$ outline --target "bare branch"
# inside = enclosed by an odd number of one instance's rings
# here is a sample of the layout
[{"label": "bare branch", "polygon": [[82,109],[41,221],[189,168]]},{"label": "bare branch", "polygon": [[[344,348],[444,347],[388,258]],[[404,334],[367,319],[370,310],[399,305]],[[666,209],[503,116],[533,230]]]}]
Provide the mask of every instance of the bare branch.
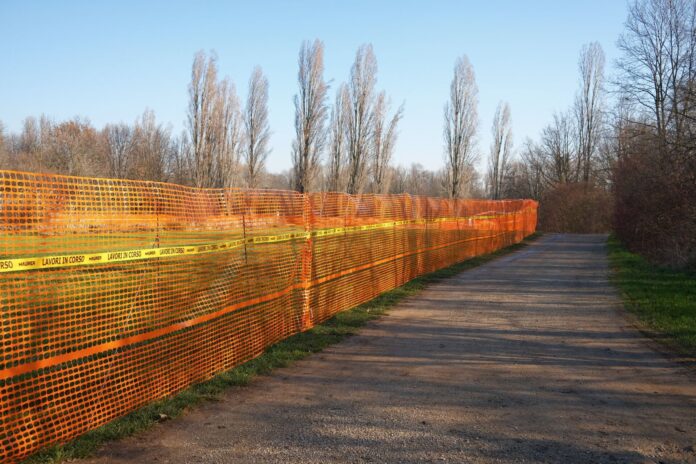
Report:
[{"label": "bare branch", "polygon": [[467,179],[466,175],[475,160],[475,140],[478,124],[478,90],[475,79],[474,70],[466,56],[462,56],[456,62],[450,89],[450,100],[446,104],[444,110],[444,134],[446,155],[447,193],[450,198],[458,198],[462,196]]},{"label": "bare branch", "polygon": [[354,63],[351,69],[351,76],[347,91],[348,102],[346,106],[347,112],[345,116],[346,126],[346,144],[348,163],[348,179],[347,192],[351,194],[360,193],[364,187],[366,166],[370,149],[371,132],[374,124],[375,91],[377,68],[377,62],[371,45],[363,45],[357,51]]},{"label": "bare branch", "polygon": [[342,180],[346,155],[346,118],[349,112],[347,106],[349,102],[348,89],[347,84],[342,84],[337,91],[335,101],[331,110],[330,127],[330,140],[327,187],[329,191],[341,191],[346,187]]},{"label": "bare branch", "polygon": [[489,196],[493,199],[500,199],[503,192],[503,183],[508,170],[508,164],[512,148],[512,134],[510,108],[508,104],[501,102],[497,107],[492,128],[492,134],[493,138],[489,162],[488,182],[489,188]]},{"label": "bare branch", "polygon": [[268,147],[270,132],[268,121],[268,80],[263,74],[261,67],[257,66],[252,73],[249,82],[249,90],[243,118],[245,129],[245,147],[244,156],[246,164],[246,182],[249,189],[258,187],[260,176],[264,169],[266,159],[270,151]]},{"label": "bare branch", "polygon": [[299,66],[298,77],[299,93],[294,96],[295,112],[295,128],[296,136],[292,148],[293,172],[293,183],[296,190],[303,193],[309,190],[319,171],[321,154],[326,144],[327,135],[325,126],[328,113],[326,102],[328,87],[323,77],[323,43],[316,39],[313,43],[305,42],[301,46],[298,62]]}]

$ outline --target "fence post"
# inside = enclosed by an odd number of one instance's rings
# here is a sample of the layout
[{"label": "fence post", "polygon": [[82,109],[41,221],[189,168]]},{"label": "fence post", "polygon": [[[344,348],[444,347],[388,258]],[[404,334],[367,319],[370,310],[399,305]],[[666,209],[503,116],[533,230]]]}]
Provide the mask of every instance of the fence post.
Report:
[{"label": "fence post", "polygon": [[[425,211],[424,215],[425,221],[425,228],[424,241],[426,250],[432,246],[432,238],[430,233],[430,229],[429,225],[430,221],[430,201],[427,199],[430,197],[426,197],[425,202]],[[424,274],[430,272],[430,251],[424,251],[424,267],[421,274]]]},{"label": "fence post", "polygon": [[248,206],[247,201],[248,190],[244,190],[242,196],[243,194],[242,201],[243,199],[242,206],[242,214],[243,236],[243,243],[244,259],[245,265],[248,265],[247,245],[246,222],[246,218]]},{"label": "fence post", "polygon": [[303,222],[305,234],[305,242],[300,257],[301,261],[300,284],[300,291],[302,322],[301,330],[306,330],[312,327],[314,322],[312,317],[311,298],[311,290],[310,283],[312,279],[313,245],[313,237],[312,239],[313,226],[311,206],[309,197],[307,193],[302,193],[303,217]]}]

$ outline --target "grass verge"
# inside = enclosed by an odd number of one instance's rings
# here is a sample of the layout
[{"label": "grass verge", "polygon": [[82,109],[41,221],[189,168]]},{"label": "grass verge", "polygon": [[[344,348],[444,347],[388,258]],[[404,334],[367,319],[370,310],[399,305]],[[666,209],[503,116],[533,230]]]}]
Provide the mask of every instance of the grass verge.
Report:
[{"label": "grass verge", "polygon": [[402,286],[382,294],[370,301],[352,309],[339,313],[331,319],[305,332],[294,335],[270,347],[260,356],[228,371],[222,373],[209,380],[192,386],[177,394],[152,403],[85,434],[68,443],[50,447],[25,460],[23,464],[55,464],[71,459],[88,457],[104,442],[120,439],[142,432],[158,422],[178,417],[187,409],[207,400],[214,400],[226,389],[232,386],[246,386],[255,376],[268,374],[276,368],[283,367],[336,343],[357,332],[360,327],[384,314],[388,309],[404,298],[416,294],[429,284],[454,275],[520,249],[540,235],[535,233],[522,242],[483,256],[477,257],[411,280]]},{"label": "grass verge", "polygon": [[639,324],[649,335],[681,354],[691,357],[696,357],[696,273],[679,271],[654,266],[638,255],[628,251],[615,236],[611,236],[608,243],[610,264],[612,269],[612,280],[622,294],[626,308],[637,317]]}]

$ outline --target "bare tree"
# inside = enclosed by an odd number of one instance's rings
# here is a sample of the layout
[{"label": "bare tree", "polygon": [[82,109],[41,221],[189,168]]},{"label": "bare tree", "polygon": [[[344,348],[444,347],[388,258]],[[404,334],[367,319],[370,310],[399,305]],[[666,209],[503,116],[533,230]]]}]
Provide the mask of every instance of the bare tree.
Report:
[{"label": "bare tree", "polygon": [[88,121],[77,118],[63,122],[55,123],[44,116],[39,119],[28,118],[21,135],[15,137],[12,160],[13,168],[36,172],[52,172],[71,175],[141,179],[164,181],[168,180],[177,157],[178,145],[171,137],[170,130],[157,123],[154,113],[147,109],[132,127],[124,123],[108,124],[98,132]]},{"label": "bare tree", "polygon": [[406,174],[405,187],[405,191],[414,195],[437,196],[441,195],[442,191],[442,172],[436,172],[426,169],[420,163],[412,163]]},{"label": "bare tree", "polygon": [[371,171],[372,179],[372,191],[375,193],[387,193],[389,190],[390,161],[392,156],[397,136],[397,126],[403,114],[403,105],[399,107],[395,113],[387,121],[387,114],[389,110],[389,105],[385,93],[381,92],[378,96],[374,109],[374,125],[372,131],[372,167]]},{"label": "bare tree", "polygon": [[541,150],[545,160],[545,164],[543,174],[548,184],[563,184],[573,182],[577,180],[575,176],[576,172],[574,168],[576,152],[576,146],[575,129],[573,124],[573,120],[569,114],[564,112],[554,114],[553,118],[553,122],[543,129],[542,133]]},{"label": "bare tree", "polygon": [[401,165],[391,167],[391,171],[390,175],[391,179],[389,193],[396,194],[407,193],[407,177],[408,173],[405,167]]},{"label": "bare tree", "polygon": [[492,199],[500,199],[503,191],[503,184],[508,168],[508,164],[512,148],[512,137],[511,118],[509,104],[500,102],[496,110],[492,130],[493,142],[492,140],[489,164],[488,180],[489,188],[489,194]]},{"label": "bare tree", "polygon": [[42,115],[39,119],[32,117],[27,117],[23,123],[22,129],[19,135],[14,135],[9,138],[13,141],[11,149],[13,153],[12,159],[13,169],[18,169],[39,172],[53,171],[56,172],[62,172],[57,166],[55,160],[48,160],[47,156],[51,146],[55,132],[55,125],[46,115]]},{"label": "bare tree", "polygon": [[279,190],[288,190],[293,188],[293,175],[291,170],[284,170],[279,173],[264,172],[261,177],[260,186],[263,188]]},{"label": "bare tree", "polygon": [[41,144],[41,136],[39,122],[33,117],[27,117],[23,123],[22,131],[19,138],[19,148],[22,152],[29,153],[35,153],[39,151]]},{"label": "bare tree", "polygon": [[198,52],[194,58],[189,89],[188,130],[190,138],[191,163],[193,170],[194,184],[199,187],[228,187],[236,184],[241,145],[241,117],[238,99],[234,85],[228,78],[218,81],[217,60],[215,55],[208,57],[202,52]]},{"label": "bare tree", "polygon": [[575,101],[575,114],[578,136],[577,177],[585,183],[589,183],[592,164],[598,148],[603,120],[603,96],[604,66],[605,60],[604,53],[599,43],[593,42],[582,47],[579,62],[580,81],[581,87]]},{"label": "bare tree", "polygon": [[696,210],[693,205],[696,193],[696,84],[696,0],[638,0],[630,3],[625,32],[617,43],[622,54],[617,64],[621,72],[618,82],[622,97],[616,111],[619,115],[615,128],[614,159],[611,177],[614,211],[614,231],[624,244],[659,264],[673,266],[686,266],[696,264]]},{"label": "bare tree", "polygon": [[214,166],[213,171],[215,173],[214,186],[219,187],[234,187],[239,185],[239,169],[243,139],[243,125],[240,105],[234,84],[227,78],[218,83],[213,113],[214,117],[213,127],[215,136],[211,138],[210,145],[213,149]]},{"label": "bare tree", "polygon": [[178,137],[174,137],[172,141],[172,148],[173,152],[170,167],[171,174],[170,181],[174,183],[191,186],[195,185],[193,177],[192,158],[191,154],[192,152],[188,131],[184,129]]},{"label": "bare tree", "polygon": [[465,179],[467,179],[463,193],[467,198],[484,198],[486,194],[485,182],[478,170],[473,165],[469,165],[465,174]]},{"label": "bare tree", "polygon": [[540,199],[546,185],[544,174],[545,168],[545,158],[540,148],[530,140],[528,139],[525,144],[521,157],[522,157],[519,183],[522,187],[520,196],[525,198]]},{"label": "bare tree", "polygon": [[327,135],[325,126],[328,113],[326,102],[328,87],[323,77],[324,66],[323,61],[323,53],[324,47],[322,41],[316,40],[312,43],[303,42],[299,54],[298,65],[299,63],[298,79],[299,93],[294,96],[296,138],[293,143],[292,149],[293,171],[293,182],[295,190],[303,193],[309,190],[319,171],[321,154],[326,144]]},{"label": "bare tree", "polygon": [[109,176],[116,178],[126,178],[129,172],[130,165],[133,160],[134,142],[133,131],[131,127],[123,122],[118,124],[107,124],[102,131],[106,144],[106,149],[109,165]]},{"label": "bare tree", "polygon": [[466,175],[474,160],[474,147],[478,121],[477,107],[478,103],[478,89],[476,84],[474,70],[466,56],[461,56],[456,62],[450,88],[450,100],[445,104],[444,113],[444,133],[446,156],[446,181],[447,193],[450,198],[457,198],[462,195],[466,181]]},{"label": "bare tree", "polygon": [[136,123],[133,133],[133,158],[129,168],[129,177],[163,182],[169,180],[171,162],[175,154],[175,148],[171,139],[171,130],[157,123],[153,110],[146,110]]},{"label": "bare tree", "polygon": [[249,82],[249,91],[243,117],[245,129],[245,143],[244,156],[246,164],[246,181],[249,188],[257,187],[260,175],[264,168],[266,159],[269,153],[268,144],[270,133],[268,122],[268,81],[264,75],[261,68],[257,66],[252,73]]},{"label": "bare tree", "polygon": [[44,159],[44,166],[42,170],[46,169],[62,174],[82,176],[105,176],[108,164],[104,147],[97,132],[89,122],[76,118],[50,127],[42,134],[38,151]]},{"label": "bare tree", "polygon": [[345,151],[346,129],[346,116],[349,110],[345,107],[349,101],[347,84],[342,84],[337,91],[335,101],[331,110],[330,123],[330,139],[327,180],[327,187],[329,191],[342,191],[344,186],[341,180],[344,168],[344,162],[346,155]]},{"label": "bare tree", "polygon": [[652,122],[660,139],[667,141],[668,129],[672,129],[675,143],[680,143],[684,134],[684,127],[693,107],[693,83],[696,77],[696,27],[696,3],[692,0],[637,0],[629,8],[629,14],[626,24],[627,31],[619,38],[618,47],[624,53],[617,63],[621,73],[619,83],[620,89],[640,108],[652,114]]},{"label": "bare tree", "polygon": [[216,93],[217,73],[216,56],[207,57],[203,51],[199,51],[195,56],[191,72],[191,81],[189,85],[189,98],[188,121],[190,138],[194,185],[198,187],[212,187],[213,155],[208,143],[210,139],[210,134],[213,130],[211,126],[211,115]]},{"label": "bare tree", "polygon": [[346,146],[348,166],[348,179],[347,192],[351,194],[360,193],[364,187],[366,167],[370,151],[370,144],[374,122],[375,89],[377,70],[377,63],[372,46],[368,44],[362,46],[357,50],[355,60],[352,66],[347,95],[349,111],[346,116]]}]

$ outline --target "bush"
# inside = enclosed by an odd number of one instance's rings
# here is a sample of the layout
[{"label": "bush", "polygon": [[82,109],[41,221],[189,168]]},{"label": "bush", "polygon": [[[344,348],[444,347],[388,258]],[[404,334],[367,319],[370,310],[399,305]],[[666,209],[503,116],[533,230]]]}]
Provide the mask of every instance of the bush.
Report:
[{"label": "bush", "polygon": [[604,233],[610,231],[612,220],[612,198],[609,192],[591,184],[579,183],[571,183],[567,184],[559,184],[547,191],[543,196],[540,202],[539,213],[539,229],[546,232],[587,233]]},{"label": "bush", "polygon": [[639,144],[634,144],[627,153],[622,155],[615,165],[613,175],[615,198],[615,210],[614,219],[616,234],[629,250],[643,255],[653,263],[676,268],[696,268],[696,160],[674,150],[660,148],[656,143],[644,140]]}]

